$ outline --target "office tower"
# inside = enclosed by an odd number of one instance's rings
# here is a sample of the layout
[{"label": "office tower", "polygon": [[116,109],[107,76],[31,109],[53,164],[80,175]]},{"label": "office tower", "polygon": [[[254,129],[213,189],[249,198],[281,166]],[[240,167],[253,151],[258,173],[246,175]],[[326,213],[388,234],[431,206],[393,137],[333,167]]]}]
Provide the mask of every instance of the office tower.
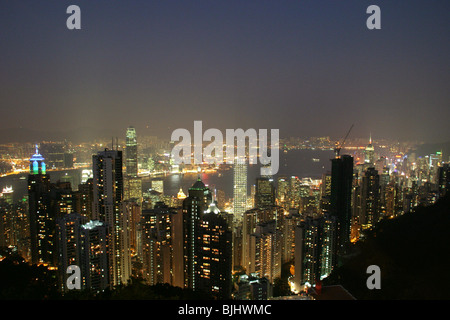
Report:
[{"label": "office tower", "polygon": [[250,262],[247,269],[247,274],[255,273],[260,277],[265,277],[272,283],[281,276],[281,232],[277,230],[275,221],[270,221],[268,222],[258,224],[254,233],[250,237],[249,253],[250,257]]},{"label": "office tower", "polygon": [[131,126],[127,128],[126,135],[126,175],[132,177],[138,177],[138,164],[137,141],[136,132],[135,128]]},{"label": "office tower", "polygon": [[320,189],[320,194],[321,198],[329,198],[331,195],[331,173],[329,172],[327,172],[322,174],[322,179]]},{"label": "office tower", "polygon": [[233,166],[233,209],[234,219],[237,221],[241,221],[247,206],[247,163],[240,164],[236,160]]},{"label": "office tower", "polygon": [[282,206],[284,209],[288,210],[289,208],[289,180],[285,177],[282,176],[277,179],[276,200],[278,205]]},{"label": "office tower", "polygon": [[108,251],[108,229],[105,223],[97,220],[91,220],[81,226],[80,233],[81,240],[80,249],[80,257],[81,261],[80,265],[82,280],[82,288],[91,290],[93,292],[100,292],[111,286],[109,278],[110,274]]},{"label": "office tower", "polygon": [[374,148],[372,144],[372,139],[370,136],[369,143],[364,150],[365,158],[365,163],[370,165],[374,165],[375,163],[375,157]]},{"label": "office tower", "polygon": [[301,182],[299,178],[295,176],[291,176],[290,181],[290,186],[289,191],[290,189],[289,199],[290,203],[289,208],[294,208],[299,209],[300,207],[300,188]]},{"label": "office tower", "polygon": [[140,235],[140,227],[142,212],[142,208],[140,204],[132,199],[128,200],[124,200],[122,203],[124,211],[125,209],[128,213],[129,221],[129,247],[131,251],[131,256],[133,257],[137,255],[141,250],[141,244],[142,246]]},{"label": "office tower", "polygon": [[303,286],[313,286],[320,279],[321,263],[320,265],[322,250],[322,219],[315,219],[308,217],[296,227],[295,236],[295,278],[294,283],[297,290]]},{"label": "office tower", "polygon": [[130,269],[129,264],[129,248],[123,243],[128,241],[127,234],[128,213],[121,204],[123,197],[122,151],[105,149],[93,156],[93,218],[105,223],[108,229],[109,237],[108,249],[111,286],[121,285],[119,284],[127,283]]},{"label": "office tower", "polygon": [[124,199],[126,200],[133,199],[141,204],[142,200],[142,180],[138,176],[138,161],[137,142],[136,131],[134,127],[128,127],[126,133],[126,152],[125,159],[126,169],[126,173],[124,181]]},{"label": "office tower", "polygon": [[374,225],[379,221],[380,215],[380,177],[377,170],[371,167],[366,170],[364,177],[363,175],[361,190],[361,204],[360,223],[364,229],[369,228]]},{"label": "office tower", "polygon": [[245,270],[249,270],[251,262],[250,250],[249,252],[250,244],[250,239],[251,235],[255,232],[257,226],[261,219],[262,214],[261,213],[261,209],[255,208],[246,211],[243,216],[242,226],[241,231],[241,242],[242,240],[241,247],[242,251],[241,254],[242,260],[240,264]]},{"label": "office tower", "polygon": [[340,264],[342,258],[346,252],[350,243],[351,227],[351,219],[352,211],[351,204],[353,180],[353,157],[348,155],[344,155],[337,158],[332,159],[331,184],[330,212],[337,218],[338,227],[337,240],[337,251],[338,259],[337,263]]},{"label": "office tower", "polygon": [[74,193],[75,201],[75,207],[74,211],[79,213],[90,221],[93,217],[93,179],[89,178],[84,182],[78,185],[78,190]]},{"label": "office tower", "polygon": [[81,225],[84,224],[86,219],[78,213],[73,212],[60,216],[57,220],[57,229],[58,251],[59,256],[58,259],[58,273],[60,286],[62,290],[67,290],[66,282],[69,275],[66,271],[69,266],[74,265],[80,266],[81,262],[80,252],[81,244]]},{"label": "office tower", "polygon": [[256,179],[255,208],[264,208],[272,206],[275,204],[275,189],[273,179],[265,177],[260,177]]},{"label": "office tower", "polygon": [[232,283],[231,275],[232,269],[232,234],[225,213],[221,213],[214,202],[212,202],[204,214],[200,222],[196,247],[197,253],[197,258],[196,271],[198,280],[196,289],[212,295],[214,299],[221,300],[230,299],[231,295]]},{"label": "office tower", "polygon": [[124,179],[124,200],[133,200],[139,203],[143,202],[142,201],[143,196],[142,187],[142,181],[141,177],[136,177],[126,176]]},{"label": "office tower", "polygon": [[198,177],[198,179],[189,190],[188,197],[183,200],[183,246],[184,268],[184,287],[195,289],[196,287],[196,276],[195,272],[196,256],[196,240],[198,236],[198,232],[199,224],[204,214],[212,200],[212,195],[210,191]]},{"label": "office tower", "polygon": [[149,285],[153,285],[160,283],[166,283],[176,286],[182,286],[182,259],[182,237],[180,237],[182,230],[182,211],[169,207],[162,202],[158,202],[153,209],[147,210],[143,210],[141,219],[143,252],[143,267],[144,277]]},{"label": "office tower", "polygon": [[29,208],[30,230],[31,264],[48,264],[52,265],[55,263],[54,250],[54,217],[52,217],[49,208],[50,191],[51,187],[50,182],[50,177],[46,172],[46,166],[43,158],[40,154],[36,145],[36,152],[30,159],[30,170],[28,178],[28,194]]}]

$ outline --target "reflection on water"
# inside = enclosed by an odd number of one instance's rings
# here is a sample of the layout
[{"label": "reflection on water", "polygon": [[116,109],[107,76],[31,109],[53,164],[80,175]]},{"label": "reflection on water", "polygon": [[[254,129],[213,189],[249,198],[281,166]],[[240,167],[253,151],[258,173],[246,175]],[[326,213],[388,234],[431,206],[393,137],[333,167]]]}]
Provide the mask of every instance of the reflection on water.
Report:
[{"label": "reflection on water", "polygon": [[[280,164],[278,174],[273,177],[275,179],[280,176],[297,176],[301,178],[307,177],[320,178],[323,173],[331,170],[331,164],[330,160],[334,155],[333,150],[293,150],[286,153],[280,152]],[[162,179],[164,183],[164,193],[167,195],[176,195],[181,187],[186,195],[189,187],[191,187],[198,177],[198,174],[170,174],[170,175],[152,178],[146,177],[143,178],[143,189],[148,190],[151,186],[151,179]],[[223,190],[227,197],[232,197],[233,185],[233,170],[225,170],[217,173],[201,173],[200,176],[203,182],[211,189]],[[7,186],[12,186],[14,191],[14,200],[18,200],[26,194],[27,190],[27,174],[19,174],[0,178],[0,190]],[[70,170],[49,172],[52,183],[61,180],[65,180],[70,181],[76,190],[81,181],[81,169]],[[256,179],[260,174],[260,165],[253,165],[248,167],[248,193],[250,193],[250,186],[254,184]]]}]

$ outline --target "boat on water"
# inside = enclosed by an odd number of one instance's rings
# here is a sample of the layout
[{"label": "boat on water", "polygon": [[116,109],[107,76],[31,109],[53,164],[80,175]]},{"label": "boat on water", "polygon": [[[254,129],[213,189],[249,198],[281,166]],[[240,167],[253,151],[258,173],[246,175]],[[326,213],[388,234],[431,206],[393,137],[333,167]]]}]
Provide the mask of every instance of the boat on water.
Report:
[{"label": "boat on water", "polygon": [[312,158],[312,161],[314,162],[318,162],[321,160],[317,158]]}]

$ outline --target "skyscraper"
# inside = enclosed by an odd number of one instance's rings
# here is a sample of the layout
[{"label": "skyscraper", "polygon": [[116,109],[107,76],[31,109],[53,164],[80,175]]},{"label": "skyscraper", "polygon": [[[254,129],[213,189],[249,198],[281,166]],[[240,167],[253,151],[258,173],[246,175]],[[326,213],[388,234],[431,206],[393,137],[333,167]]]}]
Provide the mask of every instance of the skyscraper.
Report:
[{"label": "skyscraper", "polygon": [[314,285],[320,279],[322,246],[322,218],[314,219],[311,217],[306,217],[305,221],[303,221],[296,227],[295,236],[295,280],[296,288],[299,288],[304,285]]},{"label": "skyscraper", "polygon": [[158,202],[153,209],[143,210],[141,223],[142,227],[143,257],[144,278],[146,279],[148,284],[153,285],[157,283],[167,283],[173,285],[183,285],[181,280],[182,276],[182,271],[180,267],[182,264],[182,250],[181,243],[176,241],[180,233],[182,233],[181,224],[178,220],[181,220],[182,211],[174,208],[170,208],[162,202]]},{"label": "skyscraper", "polygon": [[273,179],[266,177],[260,177],[256,179],[255,208],[264,208],[272,206],[275,204],[275,189]]},{"label": "skyscraper", "polygon": [[117,285],[128,282],[130,269],[129,248],[125,245],[128,240],[127,235],[128,212],[125,210],[126,206],[122,206],[123,194],[122,155],[122,151],[105,149],[93,156],[93,214],[94,220],[98,220],[105,223],[108,230],[108,250],[111,285]]},{"label": "skyscraper", "polygon": [[375,162],[375,153],[374,148],[372,143],[372,139],[370,136],[369,143],[364,150],[365,156],[365,162],[366,164],[373,165]]},{"label": "skyscraper", "polygon": [[350,243],[351,227],[351,220],[352,210],[351,206],[352,194],[353,172],[353,157],[348,155],[344,155],[337,158],[332,159],[331,182],[330,213],[336,217],[338,226],[337,239],[337,248],[336,246],[338,260],[337,263],[340,264],[341,260],[345,253]]},{"label": "skyscraper", "polygon": [[81,240],[80,251],[82,283],[82,288],[91,290],[93,292],[99,292],[111,286],[109,279],[110,273],[108,253],[108,229],[105,224],[106,223],[96,220],[92,220],[81,226],[80,233]]},{"label": "skyscraper", "polygon": [[204,213],[207,209],[212,200],[212,196],[211,192],[199,178],[198,179],[189,190],[189,194],[183,201],[183,246],[184,268],[184,286],[188,288],[195,289],[196,287],[196,268],[195,270],[197,256],[196,247],[200,223]]},{"label": "skyscraper", "polygon": [[70,265],[75,265],[80,266],[81,262],[80,252],[81,244],[81,226],[86,220],[81,214],[72,212],[62,216],[57,219],[57,228],[58,250],[59,255],[58,262],[59,279],[62,289],[67,290],[66,282],[69,275],[66,271]]},{"label": "skyscraper", "polygon": [[233,209],[234,219],[237,221],[241,221],[244,213],[246,211],[247,201],[247,163],[238,163],[236,160],[233,166]]},{"label": "skyscraper", "polygon": [[368,228],[376,224],[380,217],[380,177],[377,170],[371,167],[366,170],[365,174],[362,179],[361,194],[361,205],[360,222],[363,228]]},{"label": "skyscraper", "polygon": [[137,144],[137,140],[136,131],[134,127],[131,126],[127,128],[126,135],[126,175],[132,177],[138,177],[138,163]]},{"label": "skyscraper", "polygon": [[142,181],[140,177],[138,177],[138,162],[137,139],[136,132],[135,128],[131,126],[127,128],[126,135],[126,148],[125,159],[126,169],[124,183],[124,199],[133,199],[139,203],[143,202],[142,201]]},{"label": "skyscraper", "polygon": [[55,263],[54,240],[54,217],[51,216],[50,208],[50,177],[46,172],[46,166],[43,158],[39,153],[37,145],[36,146],[36,152],[30,159],[30,169],[28,179],[28,190],[29,208],[30,230],[31,262],[34,264],[49,264],[53,265]]},{"label": "skyscraper", "polygon": [[196,270],[198,281],[197,289],[210,294],[216,299],[222,300],[231,298],[232,281],[231,277],[232,267],[232,233],[228,224],[225,214],[221,213],[213,201],[208,208],[200,221],[196,248],[197,252],[197,265]]}]

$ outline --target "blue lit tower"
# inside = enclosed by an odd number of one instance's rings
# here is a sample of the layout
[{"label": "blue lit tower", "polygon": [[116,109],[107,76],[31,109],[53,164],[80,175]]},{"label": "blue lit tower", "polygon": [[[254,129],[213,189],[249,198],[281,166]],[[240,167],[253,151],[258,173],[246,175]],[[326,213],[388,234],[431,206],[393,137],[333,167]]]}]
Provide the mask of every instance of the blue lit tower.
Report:
[{"label": "blue lit tower", "polygon": [[56,261],[56,256],[54,242],[54,232],[55,230],[54,223],[50,208],[50,177],[46,172],[46,168],[44,158],[39,154],[37,144],[36,147],[36,152],[30,159],[30,169],[28,179],[29,212],[30,226],[30,238],[31,260],[31,264],[37,264],[54,265]]},{"label": "blue lit tower", "polygon": [[29,173],[34,175],[41,174],[45,175],[46,173],[46,167],[43,156],[39,154],[38,145],[36,145],[35,148],[36,152],[35,152],[30,159],[30,169]]}]

